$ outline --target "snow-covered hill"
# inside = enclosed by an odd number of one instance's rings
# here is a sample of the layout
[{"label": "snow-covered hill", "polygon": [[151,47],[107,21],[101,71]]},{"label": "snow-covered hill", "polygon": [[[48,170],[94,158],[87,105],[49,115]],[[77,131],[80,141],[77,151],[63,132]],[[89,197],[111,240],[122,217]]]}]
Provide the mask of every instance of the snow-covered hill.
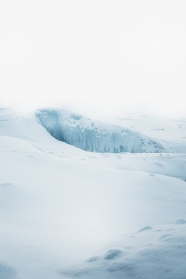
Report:
[{"label": "snow-covered hill", "polygon": [[[184,279],[186,271],[185,265],[186,225],[186,155],[182,149],[182,154],[172,153],[103,153],[87,152],[52,137],[43,126],[39,124],[34,114],[26,115],[20,114],[8,109],[0,109],[0,116],[0,240],[0,279],[62,279],[73,278],[102,279],[139,278]],[[161,128],[170,135],[166,122],[161,121]],[[149,130],[157,124],[152,121]],[[168,135],[164,139],[167,143],[170,139]]]}]

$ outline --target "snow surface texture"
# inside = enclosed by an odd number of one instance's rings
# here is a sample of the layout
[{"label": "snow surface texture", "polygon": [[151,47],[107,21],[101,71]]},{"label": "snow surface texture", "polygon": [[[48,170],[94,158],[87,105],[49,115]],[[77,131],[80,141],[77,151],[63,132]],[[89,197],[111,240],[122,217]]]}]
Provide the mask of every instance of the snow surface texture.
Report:
[{"label": "snow surface texture", "polygon": [[161,142],[134,130],[126,128],[116,125],[91,119],[83,116],[72,113],[63,109],[56,110],[54,109],[43,109],[36,114],[41,123],[54,138],[72,145],[87,151],[95,152],[99,152],[106,153],[104,152],[115,153],[125,152],[138,153],[160,153],[166,151],[165,145]]},{"label": "snow surface texture", "polygon": [[[0,238],[0,279],[66,279],[70,278],[89,279],[178,279],[185,279],[186,269],[186,175],[186,120],[168,122],[164,120],[160,121],[162,132],[166,141],[176,134],[175,145],[179,147],[181,154],[173,153],[99,153],[87,152],[52,137],[38,122],[34,113],[26,116],[7,109],[0,109]],[[149,136],[156,136],[157,123],[153,118],[150,122],[143,120],[142,124]],[[134,126],[134,130],[139,126],[133,117],[126,124]],[[182,138],[182,146],[178,145]]]},{"label": "snow surface texture", "polygon": [[176,225],[162,226],[151,228],[153,227],[145,227],[136,233],[123,237],[102,253],[88,259],[83,265],[77,266],[68,270],[59,271],[61,275],[68,276],[69,278],[108,279],[155,279],[161,278],[166,279],[185,279],[186,277],[185,271],[186,271],[185,263],[186,257],[186,220],[178,220]]}]

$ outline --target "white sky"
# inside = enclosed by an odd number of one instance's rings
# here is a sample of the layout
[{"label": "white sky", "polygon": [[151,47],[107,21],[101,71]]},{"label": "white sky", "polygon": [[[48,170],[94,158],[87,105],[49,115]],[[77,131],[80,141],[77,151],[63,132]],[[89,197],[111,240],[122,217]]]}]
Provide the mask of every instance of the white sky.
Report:
[{"label": "white sky", "polygon": [[21,103],[25,105],[39,104],[47,100],[60,99],[76,99],[85,103],[92,103],[92,107],[98,106],[106,109],[113,106],[117,109],[122,108],[148,109],[152,111],[176,114],[186,112],[186,0],[0,0],[0,104]]}]

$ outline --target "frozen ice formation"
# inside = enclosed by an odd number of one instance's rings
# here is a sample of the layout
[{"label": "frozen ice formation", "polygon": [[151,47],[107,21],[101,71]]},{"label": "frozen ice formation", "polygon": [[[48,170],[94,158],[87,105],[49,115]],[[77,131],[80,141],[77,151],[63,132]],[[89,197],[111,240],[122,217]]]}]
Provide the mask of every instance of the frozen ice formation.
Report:
[{"label": "frozen ice formation", "polygon": [[158,153],[165,152],[165,147],[163,143],[139,132],[113,124],[91,119],[87,117],[81,115],[75,114],[69,111],[62,109],[43,109],[36,112],[36,116],[41,124],[52,136],[58,140],[65,142],[69,144],[87,151],[106,153],[104,152],[115,153],[125,152],[138,153]]}]

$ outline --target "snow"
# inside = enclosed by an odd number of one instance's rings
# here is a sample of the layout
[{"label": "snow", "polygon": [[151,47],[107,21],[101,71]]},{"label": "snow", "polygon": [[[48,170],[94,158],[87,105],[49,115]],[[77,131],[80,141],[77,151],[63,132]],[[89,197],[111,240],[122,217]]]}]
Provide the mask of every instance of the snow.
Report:
[{"label": "snow", "polygon": [[[180,154],[175,152],[151,153],[102,153],[88,152],[56,139],[49,134],[43,126],[39,124],[35,114],[25,115],[16,112],[10,109],[0,109],[0,228],[0,279],[12,279],[51,279],[84,278],[91,279],[150,278],[154,279],[159,278],[165,279],[184,278],[186,271],[185,263],[186,227],[186,158],[184,140],[186,119],[179,120],[182,128],[175,125],[174,134],[176,134],[175,145],[179,147],[179,141],[183,140]],[[129,127],[129,131],[135,131],[140,129],[140,136],[146,134],[151,138],[156,138],[157,119],[151,117],[150,125],[146,117],[140,126],[134,116],[131,120],[125,121],[124,127]],[[161,126],[164,136],[159,140],[169,147],[172,125],[166,120],[161,120]],[[101,127],[107,122],[106,130],[119,129],[123,125],[118,119],[113,120],[113,125],[103,119],[103,121],[95,120],[96,126]],[[56,119],[51,118],[52,128],[56,127]],[[131,122],[134,127],[130,130]],[[90,121],[84,123],[89,126]]]},{"label": "snow", "polygon": [[159,141],[133,130],[120,126],[96,120],[61,109],[44,109],[37,112],[37,116],[41,123],[47,130],[51,135],[57,139],[80,148],[87,151],[98,152],[105,152],[116,153],[125,152],[140,153],[147,152],[153,153],[158,152],[156,153],[164,152],[166,149],[164,145]]},{"label": "snow", "polygon": [[61,274],[66,276],[69,278],[87,278],[92,279],[99,278],[108,279],[112,278],[116,279],[125,278],[135,278],[146,279],[150,278],[155,279],[159,278],[170,279],[178,278],[185,279],[186,240],[186,225],[171,224],[171,225],[158,226],[151,228],[152,227],[147,227],[131,235],[125,236],[100,253],[100,254],[87,260],[83,265],[66,270],[60,271]]}]

